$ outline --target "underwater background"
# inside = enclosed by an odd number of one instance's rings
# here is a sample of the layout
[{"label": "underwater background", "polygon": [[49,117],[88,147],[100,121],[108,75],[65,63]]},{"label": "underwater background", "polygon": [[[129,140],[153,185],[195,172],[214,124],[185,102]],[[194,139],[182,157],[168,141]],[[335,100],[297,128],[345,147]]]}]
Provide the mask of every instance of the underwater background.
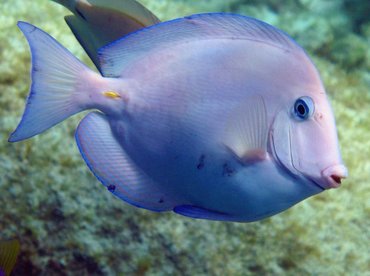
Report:
[{"label": "underwater background", "polygon": [[163,21],[199,12],[233,12],[258,18],[284,30],[306,49],[319,69],[335,114],[343,158],[351,174],[339,189],[331,190],[308,199],[282,213],[256,223],[231,223],[195,220],[170,213],[157,214],[130,206],[110,194],[90,172],[80,155],[74,140],[74,130],[84,114],[79,114],[43,134],[21,143],[9,144],[7,138],[19,122],[29,87],[30,54],[26,41],[16,26],[18,20],[28,21],[49,33],[83,61],[93,66],[62,18],[70,12],[56,3],[46,0],[2,0],[0,4],[0,240],[16,238],[20,241],[21,251],[13,275],[224,275],[370,275],[370,5],[370,1],[328,0],[265,0],[224,1],[220,0],[141,0],[143,4]]}]

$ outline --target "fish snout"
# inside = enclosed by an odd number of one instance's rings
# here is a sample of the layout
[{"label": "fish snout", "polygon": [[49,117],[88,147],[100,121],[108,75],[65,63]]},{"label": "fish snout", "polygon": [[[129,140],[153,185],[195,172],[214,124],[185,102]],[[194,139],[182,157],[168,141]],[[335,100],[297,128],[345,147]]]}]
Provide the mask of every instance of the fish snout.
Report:
[{"label": "fish snout", "polygon": [[340,164],[341,165],[337,165],[331,166],[323,170],[321,174],[322,176],[322,184],[323,188],[327,189],[336,188],[340,186],[341,184],[341,180],[344,179],[348,177],[348,171],[346,167],[344,165]]}]

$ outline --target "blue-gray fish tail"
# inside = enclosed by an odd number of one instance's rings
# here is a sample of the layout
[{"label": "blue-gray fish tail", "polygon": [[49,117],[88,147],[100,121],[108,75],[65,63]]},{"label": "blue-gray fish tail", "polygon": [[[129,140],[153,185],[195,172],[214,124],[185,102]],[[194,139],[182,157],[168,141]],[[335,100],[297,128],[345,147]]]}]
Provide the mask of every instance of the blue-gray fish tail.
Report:
[{"label": "blue-gray fish tail", "polygon": [[23,116],[17,128],[9,137],[9,142],[14,142],[26,139],[38,134],[46,130],[67,118],[85,109],[85,107],[77,100],[82,97],[78,95],[83,93],[84,81],[82,76],[90,70],[84,65],[67,50],[49,35],[32,25],[25,22],[18,22],[18,26],[25,36],[29,44],[32,55],[32,70],[31,75],[32,83]]}]

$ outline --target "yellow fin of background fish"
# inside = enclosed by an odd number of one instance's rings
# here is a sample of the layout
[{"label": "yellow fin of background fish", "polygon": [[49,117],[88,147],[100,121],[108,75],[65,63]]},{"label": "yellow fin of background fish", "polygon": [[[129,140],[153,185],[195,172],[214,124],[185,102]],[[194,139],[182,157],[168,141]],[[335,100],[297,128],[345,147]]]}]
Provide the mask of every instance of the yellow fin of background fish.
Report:
[{"label": "yellow fin of background fish", "polygon": [[128,34],[148,26],[161,22],[156,16],[139,3],[133,0],[52,0],[68,8],[75,15],[66,16],[65,20],[76,37],[96,66],[100,70],[101,66],[98,59],[98,49]]},{"label": "yellow fin of background fish", "polygon": [[11,272],[16,262],[20,249],[20,244],[18,240],[11,240],[7,241],[1,241],[0,244],[0,269],[4,271],[6,276],[10,275]]}]

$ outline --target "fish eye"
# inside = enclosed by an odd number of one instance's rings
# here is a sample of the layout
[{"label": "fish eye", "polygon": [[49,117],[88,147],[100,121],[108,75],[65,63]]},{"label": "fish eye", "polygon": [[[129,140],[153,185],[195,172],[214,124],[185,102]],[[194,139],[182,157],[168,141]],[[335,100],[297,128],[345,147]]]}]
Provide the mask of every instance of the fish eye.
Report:
[{"label": "fish eye", "polygon": [[313,115],[314,111],[314,103],[312,99],[312,98],[306,96],[298,99],[296,101],[294,105],[294,111],[293,113],[297,119],[301,120],[305,120],[309,118]]}]

